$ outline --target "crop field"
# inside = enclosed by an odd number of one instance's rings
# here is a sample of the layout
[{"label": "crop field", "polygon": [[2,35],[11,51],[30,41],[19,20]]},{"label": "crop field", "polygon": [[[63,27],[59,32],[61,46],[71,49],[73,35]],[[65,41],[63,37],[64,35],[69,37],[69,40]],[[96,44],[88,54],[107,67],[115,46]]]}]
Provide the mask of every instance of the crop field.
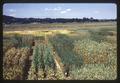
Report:
[{"label": "crop field", "polygon": [[62,23],[30,24],[14,24],[4,25],[3,30],[3,79],[8,80],[115,80],[117,77],[117,29],[116,22],[94,22],[90,23]]}]

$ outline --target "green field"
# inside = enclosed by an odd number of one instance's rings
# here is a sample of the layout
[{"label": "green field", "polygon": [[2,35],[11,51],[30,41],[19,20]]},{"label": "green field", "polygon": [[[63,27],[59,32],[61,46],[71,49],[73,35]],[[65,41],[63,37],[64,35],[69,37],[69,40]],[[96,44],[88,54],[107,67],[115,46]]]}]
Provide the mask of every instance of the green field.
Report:
[{"label": "green field", "polygon": [[3,78],[6,80],[115,80],[117,77],[117,29],[116,22],[95,22],[91,23],[62,23],[40,24],[16,24],[4,25],[3,32]]}]

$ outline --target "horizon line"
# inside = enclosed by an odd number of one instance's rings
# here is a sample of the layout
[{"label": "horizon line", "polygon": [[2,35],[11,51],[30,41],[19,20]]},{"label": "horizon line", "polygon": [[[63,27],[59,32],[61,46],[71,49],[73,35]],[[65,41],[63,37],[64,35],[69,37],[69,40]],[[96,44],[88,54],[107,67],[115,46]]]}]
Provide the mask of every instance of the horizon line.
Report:
[{"label": "horizon line", "polygon": [[109,20],[113,19],[116,20],[118,18],[98,18],[90,17],[86,17],[78,18],[80,17],[67,18],[63,18],[59,17],[61,18],[56,17],[58,18],[55,18],[51,17],[53,18],[47,17],[19,17],[7,15],[2,15],[5,16],[9,16],[15,18],[21,18],[25,19],[23,18],[30,19],[30,18],[37,19],[48,19],[46,18],[51,19],[81,19],[86,18],[90,19],[91,18],[100,20],[104,19]]}]

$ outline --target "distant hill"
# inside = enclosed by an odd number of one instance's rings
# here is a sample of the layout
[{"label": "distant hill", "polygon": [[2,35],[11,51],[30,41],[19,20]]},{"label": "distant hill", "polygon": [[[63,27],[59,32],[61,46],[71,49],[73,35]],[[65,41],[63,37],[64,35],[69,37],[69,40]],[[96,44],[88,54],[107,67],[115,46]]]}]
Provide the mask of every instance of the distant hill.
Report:
[{"label": "distant hill", "polygon": [[59,23],[73,22],[95,22],[108,21],[117,21],[114,19],[105,19],[101,20],[92,18],[93,17],[89,18],[84,17],[83,19],[73,18],[69,19],[63,18],[55,18],[57,19],[49,18],[43,18],[45,19],[37,18],[18,18],[10,16],[3,15],[3,23],[8,24],[12,24],[17,23],[21,24],[34,23],[56,23],[54,22]]},{"label": "distant hill", "polygon": [[27,19],[25,18],[18,18],[10,16],[3,15],[3,23],[7,24],[18,23],[23,23],[27,22]]}]

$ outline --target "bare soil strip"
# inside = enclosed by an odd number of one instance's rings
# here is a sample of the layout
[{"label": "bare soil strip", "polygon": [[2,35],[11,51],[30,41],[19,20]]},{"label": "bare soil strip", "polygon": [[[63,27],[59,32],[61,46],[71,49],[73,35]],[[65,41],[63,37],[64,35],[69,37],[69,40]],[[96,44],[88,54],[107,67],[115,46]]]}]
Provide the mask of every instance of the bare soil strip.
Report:
[{"label": "bare soil strip", "polygon": [[55,61],[57,68],[60,72],[63,72],[64,68],[60,58],[54,50],[53,55],[53,57]]},{"label": "bare soil strip", "polygon": [[[63,73],[63,74],[64,76],[63,69],[64,71],[64,67],[62,63],[61,59],[55,51],[54,47],[53,49],[52,47],[53,52],[52,52],[53,54],[53,58],[55,62],[57,69],[59,72]],[[48,40],[47,35],[45,35],[45,41],[47,45],[49,41]]]}]

